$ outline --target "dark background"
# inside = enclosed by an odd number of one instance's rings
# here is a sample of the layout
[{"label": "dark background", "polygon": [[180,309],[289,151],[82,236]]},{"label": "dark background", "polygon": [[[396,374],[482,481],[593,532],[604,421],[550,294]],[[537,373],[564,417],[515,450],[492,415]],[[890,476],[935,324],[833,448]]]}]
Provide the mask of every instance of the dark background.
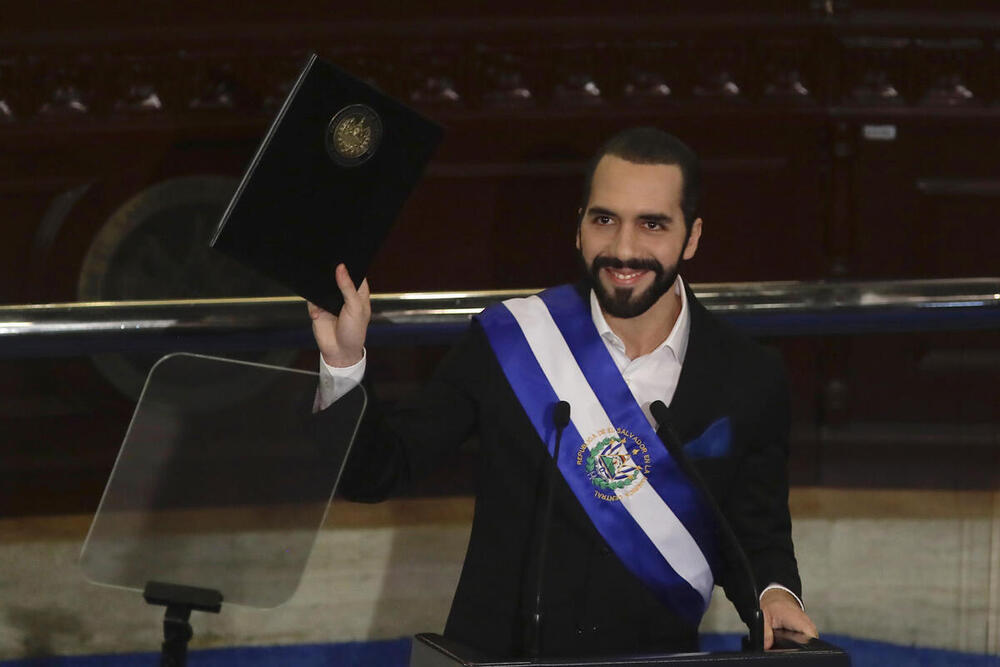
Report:
[{"label": "dark background", "polygon": [[[118,2],[5,3],[0,15],[0,304],[270,294],[274,286],[211,254],[205,245],[224,204],[310,50],[371,81],[445,125],[447,137],[368,276],[375,292],[543,287],[576,277],[573,238],[583,165],[602,140],[624,126],[652,123],[679,135],[701,154],[705,169],[704,234],[698,256],[684,271],[690,282],[996,277],[1000,194],[1000,11],[996,2],[906,2],[788,1],[687,3],[592,2],[550,7],[528,2],[342,3],[142,3],[122,9]],[[804,485],[936,488],[995,488],[1000,466],[1000,349],[997,332],[777,338],[793,381],[793,484]],[[0,514],[92,511],[134,406],[121,368],[148,368],[149,358],[113,357],[0,361]],[[388,398],[404,394],[431,368],[442,348],[390,347],[373,352],[371,370]],[[452,479],[429,481],[418,493],[462,492]],[[313,369],[315,352],[286,358]]]}]

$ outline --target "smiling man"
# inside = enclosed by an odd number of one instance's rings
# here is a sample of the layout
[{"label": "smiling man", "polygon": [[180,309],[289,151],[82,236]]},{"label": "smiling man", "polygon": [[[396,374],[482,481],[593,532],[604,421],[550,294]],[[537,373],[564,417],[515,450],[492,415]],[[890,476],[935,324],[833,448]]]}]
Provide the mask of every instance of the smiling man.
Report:
[{"label": "smiling man", "polygon": [[[633,162],[612,152],[619,142],[624,153],[635,134],[626,134],[611,141],[592,171],[586,209],[582,211],[577,237],[577,246],[598,303],[612,330],[633,344],[625,348],[630,360],[647,354],[665,340],[662,332],[672,329],[681,305],[678,295],[667,295],[675,285],[681,261],[691,259],[695,254],[701,234],[702,220],[698,217],[687,223],[682,205],[684,178],[679,164]],[[697,196],[693,191],[688,194],[688,200]]]},{"label": "smiling man", "polygon": [[[542,655],[563,656],[690,650],[697,647],[697,627],[717,584],[745,616],[751,608],[750,585],[719,539],[714,517],[660,440],[649,406],[658,400],[670,406],[674,428],[747,552],[756,580],[767,585],[761,597],[768,647],[775,627],[816,635],[815,627],[803,610],[787,505],[787,388],[779,357],[715,320],[678,276],[682,263],[695,257],[703,229],[698,207],[700,178],[697,156],[675,137],[654,128],[635,128],[616,135],[596,155],[587,176],[576,239],[586,281],[499,304],[481,313],[417,397],[386,411],[372,400],[341,481],[344,494],[360,501],[379,501],[433,467],[471,435],[480,438],[476,507],[469,548],[444,635],[496,656],[524,655],[533,601],[541,511],[536,492],[555,451],[554,404],[565,400],[572,411],[562,437],[548,555],[541,565],[546,587],[540,643]],[[364,338],[371,312],[366,281],[357,291],[342,266],[336,275],[346,303],[338,318],[310,304],[314,333],[322,355],[319,409],[336,399],[339,378],[361,379],[365,371]]]}]

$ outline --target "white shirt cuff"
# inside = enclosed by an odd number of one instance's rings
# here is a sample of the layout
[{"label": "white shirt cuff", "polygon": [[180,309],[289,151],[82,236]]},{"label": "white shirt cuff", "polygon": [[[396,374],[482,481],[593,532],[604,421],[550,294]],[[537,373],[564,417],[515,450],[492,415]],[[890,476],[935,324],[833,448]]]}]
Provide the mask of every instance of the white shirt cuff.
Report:
[{"label": "white shirt cuff", "polygon": [[771,583],[762,590],[760,597],[762,599],[765,593],[772,589],[779,589],[784,591],[790,594],[797,602],[802,610],[804,611],[804,606],[801,600],[797,595],[787,588],[779,584]]},{"label": "white shirt cuff", "polygon": [[317,390],[313,408],[315,413],[325,409],[349,391],[361,383],[366,369],[366,349],[363,349],[363,354],[361,360],[351,366],[342,368],[331,366],[320,356],[319,384]]}]

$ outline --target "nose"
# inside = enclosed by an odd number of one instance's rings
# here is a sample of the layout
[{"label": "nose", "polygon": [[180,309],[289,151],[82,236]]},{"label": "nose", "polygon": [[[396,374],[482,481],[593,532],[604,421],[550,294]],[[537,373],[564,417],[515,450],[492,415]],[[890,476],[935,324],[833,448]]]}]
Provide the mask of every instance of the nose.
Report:
[{"label": "nose", "polygon": [[637,233],[633,225],[624,223],[617,226],[615,235],[612,246],[613,256],[623,260],[633,259],[639,256],[639,251]]}]

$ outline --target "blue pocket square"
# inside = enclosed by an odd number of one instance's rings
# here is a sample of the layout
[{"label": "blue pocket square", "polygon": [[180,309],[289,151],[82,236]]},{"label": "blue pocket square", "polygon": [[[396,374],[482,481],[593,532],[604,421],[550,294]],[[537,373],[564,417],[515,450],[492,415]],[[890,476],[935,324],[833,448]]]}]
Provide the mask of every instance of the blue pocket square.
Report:
[{"label": "blue pocket square", "polygon": [[710,425],[700,436],[684,445],[685,451],[690,458],[719,458],[729,455],[732,445],[732,431],[729,417],[723,417]]}]

